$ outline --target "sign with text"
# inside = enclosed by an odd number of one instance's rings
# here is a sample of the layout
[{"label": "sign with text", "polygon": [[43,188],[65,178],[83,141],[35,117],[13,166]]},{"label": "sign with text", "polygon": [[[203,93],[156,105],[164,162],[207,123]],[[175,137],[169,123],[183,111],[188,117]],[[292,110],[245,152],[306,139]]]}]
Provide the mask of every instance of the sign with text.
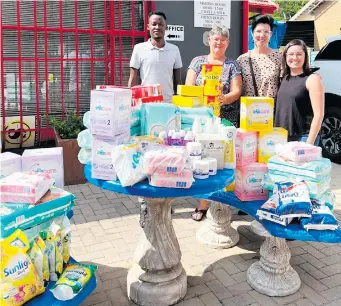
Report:
[{"label": "sign with text", "polygon": [[194,27],[211,28],[213,24],[220,24],[225,26],[230,29],[231,25],[231,0],[222,0],[208,1],[204,1],[194,0]]},{"label": "sign with text", "polygon": [[184,26],[180,25],[167,25],[167,28],[165,34],[165,39],[168,41],[184,41]]}]

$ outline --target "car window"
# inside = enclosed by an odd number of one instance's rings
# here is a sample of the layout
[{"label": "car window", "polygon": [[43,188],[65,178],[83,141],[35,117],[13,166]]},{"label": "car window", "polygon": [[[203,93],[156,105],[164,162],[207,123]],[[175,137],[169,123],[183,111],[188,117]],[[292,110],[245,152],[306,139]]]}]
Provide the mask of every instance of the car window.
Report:
[{"label": "car window", "polygon": [[316,56],[315,60],[341,60],[341,40],[336,40],[334,41],[333,41],[324,46]]}]

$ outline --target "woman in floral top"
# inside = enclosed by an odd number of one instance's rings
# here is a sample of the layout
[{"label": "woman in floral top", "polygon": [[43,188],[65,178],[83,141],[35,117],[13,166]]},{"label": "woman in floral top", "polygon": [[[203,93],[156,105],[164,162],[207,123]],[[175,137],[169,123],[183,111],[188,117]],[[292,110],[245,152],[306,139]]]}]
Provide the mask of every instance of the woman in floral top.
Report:
[{"label": "woman in floral top", "polygon": [[[223,87],[223,91],[219,98],[221,109],[220,113],[222,118],[225,118],[231,121],[234,125],[239,126],[239,100],[242,89],[242,82],[241,71],[237,62],[226,57],[225,53],[229,44],[229,32],[226,27],[219,25],[214,25],[209,34],[208,41],[210,49],[210,53],[207,55],[198,56],[193,59],[188,69],[185,84],[188,85],[195,85],[200,86],[202,83],[202,64],[206,64],[223,65],[222,81]],[[200,200],[199,206],[192,214],[193,220],[200,221],[206,215],[208,207],[208,202],[205,200]]]}]

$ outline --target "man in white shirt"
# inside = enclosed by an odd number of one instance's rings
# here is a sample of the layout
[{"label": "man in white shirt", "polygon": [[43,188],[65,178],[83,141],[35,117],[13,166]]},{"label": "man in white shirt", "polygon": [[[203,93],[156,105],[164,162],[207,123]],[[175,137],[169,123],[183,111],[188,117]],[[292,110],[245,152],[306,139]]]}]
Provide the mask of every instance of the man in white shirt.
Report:
[{"label": "man in white shirt", "polygon": [[164,13],[160,12],[149,12],[148,28],[151,38],[146,42],[135,45],[130,62],[130,76],[128,86],[131,87],[137,85],[137,79],[138,71],[140,72],[141,84],[161,84],[163,94],[164,98],[164,102],[171,103],[172,97],[176,91],[177,85],[181,83],[181,74],[182,62],[180,52],[177,46],[165,41],[166,21],[166,17]]}]

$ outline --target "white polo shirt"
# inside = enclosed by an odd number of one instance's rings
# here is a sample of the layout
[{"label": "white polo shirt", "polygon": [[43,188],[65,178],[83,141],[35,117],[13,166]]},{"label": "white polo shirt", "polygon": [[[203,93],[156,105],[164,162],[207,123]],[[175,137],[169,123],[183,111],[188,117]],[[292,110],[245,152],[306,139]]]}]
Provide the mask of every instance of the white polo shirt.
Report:
[{"label": "white polo shirt", "polygon": [[130,68],[140,69],[141,84],[161,84],[165,103],[166,102],[171,103],[174,92],[173,83],[173,69],[178,69],[182,68],[182,63],[179,48],[173,44],[165,42],[164,47],[160,48],[154,47],[149,39],[147,42],[140,43],[134,46],[134,48],[130,62]]}]

